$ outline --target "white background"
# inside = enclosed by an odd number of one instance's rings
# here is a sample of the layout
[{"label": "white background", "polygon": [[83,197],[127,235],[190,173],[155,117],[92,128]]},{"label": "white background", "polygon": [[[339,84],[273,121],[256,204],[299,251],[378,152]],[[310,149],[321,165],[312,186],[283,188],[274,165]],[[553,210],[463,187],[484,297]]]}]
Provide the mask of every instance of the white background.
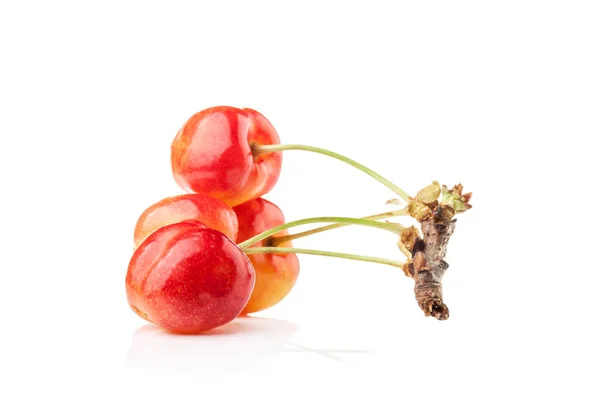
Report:
[{"label": "white background", "polygon": [[[362,398],[598,398],[598,356],[598,229],[597,182],[600,117],[600,12],[596,2],[571,1],[271,2],[127,2],[3,1],[0,6],[0,123],[1,219],[0,336],[0,398],[174,398],[343,398],[355,393]],[[301,275],[293,292],[282,303],[252,319],[238,320],[209,336],[187,337],[166,335],[146,324],[127,307],[123,282],[133,243],[133,228],[140,211],[161,198],[181,192],[171,178],[169,146],[178,128],[190,115],[206,107],[223,104],[255,108],[272,121],[283,142],[321,146],[358,159],[411,193],[435,179],[450,185],[461,181],[473,193],[473,210],[460,217],[448,253],[449,270],[443,282],[452,317],[443,323],[423,316],[414,300],[411,281],[395,268],[301,255]],[[391,209],[384,202],[394,195],[372,179],[334,160],[308,153],[287,152],[278,186],[266,197],[284,209],[287,220],[323,215],[360,216]],[[393,235],[364,228],[346,228],[298,241],[297,246],[399,258]]]}]

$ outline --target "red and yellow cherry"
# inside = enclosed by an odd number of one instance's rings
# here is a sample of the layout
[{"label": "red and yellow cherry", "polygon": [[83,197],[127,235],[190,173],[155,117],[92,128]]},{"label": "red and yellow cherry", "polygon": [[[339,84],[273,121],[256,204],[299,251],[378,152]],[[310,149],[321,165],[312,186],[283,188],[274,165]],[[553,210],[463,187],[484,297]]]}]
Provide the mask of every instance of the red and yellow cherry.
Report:
[{"label": "red and yellow cherry", "polygon": [[[297,279],[299,272],[299,261],[295,254],[260,253],[248,255],[256,271],[256,283],[250,299],[241,314],[257,312],[273,306],[281,301],[292,289]],[[274,204],[262,198],[258,198],[234,207],[239,222],[238,241],[239,243],[265,231],[285,223],[282,211]],[[268,246],[269,238],[257,243],[254,247]],[[281,231],[273,237],[287,235],[287,231]],[[285,247],[291,247],[291,242],[281,244]]]},{"label": "red and yellow cherry", "polygon": [[173,175],[178,185],[186,191],[205,194],[222,200],[232,207],[269,192],[278,180],[282,163],[281,152],[276,152],[254,156],[251,147],[253,143],[260,145],[280,144],[278,135],[271,123],[262,115],[256,111],[248,108],[243,109],[227,106],[218,106],[206,109],[195,114],[186,121],[177,134],[171,145],[171,161]]},{"label": "red and yellow cherry", "polygon": [[221,201],[201,194],[184,194],[163,199],[149,207],[142,213],[137,222],[134,233],[134,243],[136,247],[148,236],[159,228],[163,226],[189,219],[197,220],[205,224],[207,227],[218,230],[234,241],[237,239],[238,223],[236,214],[228,205]]},{"label": "red and yellow cherry", "polygon": [[238,316],[248,301],[255,283],[255,274],[254,269],[245,254],[225,235],[194,220],[186,220],[160,228],[150,235],[137,247],[130,261],[126,277],[126,292],[128,301],[133,311],[146,320],[174,333],[194,334],[201,333],[228,323]]}]

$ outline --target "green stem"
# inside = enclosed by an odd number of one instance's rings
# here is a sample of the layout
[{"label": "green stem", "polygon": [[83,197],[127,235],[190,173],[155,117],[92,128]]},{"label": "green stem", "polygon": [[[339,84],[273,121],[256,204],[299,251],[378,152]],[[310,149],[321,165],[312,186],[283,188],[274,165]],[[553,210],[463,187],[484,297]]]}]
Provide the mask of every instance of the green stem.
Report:
[{"label": "green stem", "polygon": [[[270,240],[270,245],[274,246],[278,246],[284,243],[300,238],[308,236],[314,234],[345,226],[349,224],[339,223],[332,224],[298,233],[289,235],[274,237]],[[399,209],[401,210],[392,211],[373,215],[364,217],[360,219],[371,220],[376,220],[403,215],[407,215],[408,213],[406,209]]]},{"label": "green stem", "polygon": [[288,247],[253,247],[243,250],[246,254],[269,253],[290,253],[307,254],[354,260],[370,262],[394,266],[401,269],[403,265],[401,262],[389,259],[351,254],[318,250],[294,248]]},{"label": "green stem", "polygon": [[405,229],[402,225],[395,223],[374,221],[356,218],[336,217],[317,217],[298,220],[283,224],[263,232],[238,244],[238,247],[243,250],[248,247],[283,230],[306,224],[319,223],[335,223],[352,224],[372,227],[387,230],[397,234],[399,234]]},{"label": "green stem", "polygon": [[390,189],[403,199],[405,202],[409,202],[409,195],[399,187],[374,171],[363,165],[349,158],[329,150],[311,146],[304,145],[290,144],[262,145],[253,144],[252,151],[255,157],[261,154],[273,152],[289,150],[302,150],[321,154],[340,160],[362,171],[375,179]]}]

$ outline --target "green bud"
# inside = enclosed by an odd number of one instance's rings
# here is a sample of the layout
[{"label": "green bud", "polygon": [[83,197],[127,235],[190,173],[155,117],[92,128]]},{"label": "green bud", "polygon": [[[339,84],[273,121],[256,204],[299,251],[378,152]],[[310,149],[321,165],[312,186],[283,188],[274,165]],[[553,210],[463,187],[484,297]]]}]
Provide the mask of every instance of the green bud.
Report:
[{"label": "green bud", "polygon": [[462,194],[463,187],[461,184],[455,185],[450,191],[444,184],[442,187],[442,195],[441,204],[443,205],[452,207],[456,213],[461,213],[466,211],[472,207],[469,202],[473,193]]}]

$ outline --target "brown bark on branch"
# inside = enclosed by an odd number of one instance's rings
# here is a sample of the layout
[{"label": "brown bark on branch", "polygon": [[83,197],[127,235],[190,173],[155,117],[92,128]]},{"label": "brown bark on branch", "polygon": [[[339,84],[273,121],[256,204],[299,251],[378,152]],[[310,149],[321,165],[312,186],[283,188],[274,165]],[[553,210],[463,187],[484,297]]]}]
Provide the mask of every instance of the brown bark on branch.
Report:
[{"label": "brown bark on branch", "polygon": [[448,263],[444,261],[447,246],[449,239],[453,232],[455,227],[455,220],[449,221],[440,221],[428,220],[422,222],[421,227],[424,237],[423,239],[417,239],[413,251],[413,258],[412,269],[409,265],[409,272],[415,281],[414,291],[417,302],[424,312],[426,316],[432,316],[440,320],[448,319],[449,315],[448,307],[443,303],[442,277],[448,268]]},{"label": "brown bark on branch", "polygon": [[[408,260],[403,269],[406,275],[412,277],[415,282],[414,290],[417,303],[427,316],[432,316],[439,320],[445,320],[449,318],[449,311],[443,300],[442,279],[449,265],[444,259],[449,240],[454,231],[456,222],[455,214],[464,212],[472,207],[469,203],[472,193],[462,194],[462,185],[455,185],[451,191],[435,182],[421,190],[408,206],[409,213],[421,223],[422,239],[416,227],[409,228],[402,232],[398,245],[401,251],[407,256]],[[441,192],[442,196],[441,202],[437,200]]]}]

